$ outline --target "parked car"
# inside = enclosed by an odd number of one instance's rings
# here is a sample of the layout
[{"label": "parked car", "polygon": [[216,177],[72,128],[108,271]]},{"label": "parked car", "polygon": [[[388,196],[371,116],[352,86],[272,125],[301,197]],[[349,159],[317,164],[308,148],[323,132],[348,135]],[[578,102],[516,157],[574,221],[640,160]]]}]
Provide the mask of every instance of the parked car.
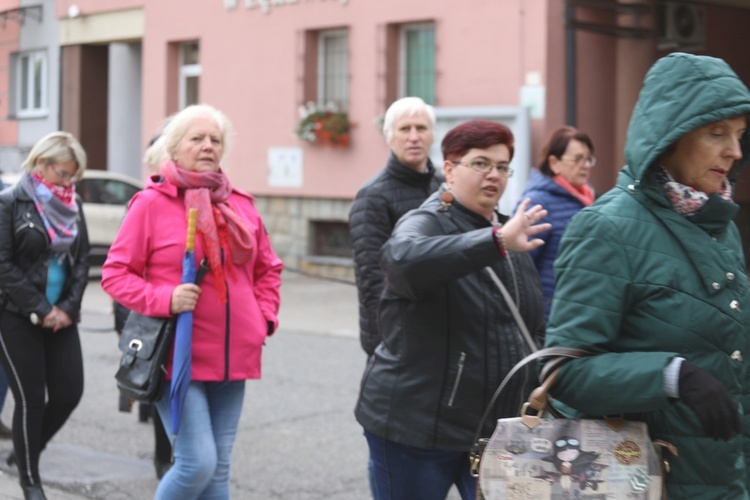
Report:
[{"label": "parked car", "polygon": [[[132,177],[114,172],[102,170],[86,169],[84,173],[84,177],[76,183],[76,190],[83,200],[83,210],[86,219],[91,250],[90,263],[94,266],[102,265],[105,259],[109,248],[116,236],[125,213],[127,205],[132,196],[144,187],[143,182]],[[9,186],[14,185],[20,177],[21,173],[8,173],[1,176],[3,183]]]}]

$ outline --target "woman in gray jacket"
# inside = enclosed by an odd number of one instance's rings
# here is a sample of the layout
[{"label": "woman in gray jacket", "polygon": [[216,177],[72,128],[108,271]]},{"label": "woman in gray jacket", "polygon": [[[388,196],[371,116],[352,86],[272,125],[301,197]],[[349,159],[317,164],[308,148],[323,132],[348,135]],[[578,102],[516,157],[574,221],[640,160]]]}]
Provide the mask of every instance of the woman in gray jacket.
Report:
[{"label": "woman in gray jacket", "polygon": [[[470,476],[468,456],[474,432],[493,391],[511,367],[531,350],[529,342],[541,343],[544,329],[544,306],[537,273],[527,252],[544,242],[528,238],[551,227],[537,222],[548,214],[539,204],[529,208],[529,200],[522,202],[512,219],[495,212],[512,171],[513,137],[509,129],[497,123],[477,120],[457,126],[446,135],[442,145],[446,183],[419,208],[404,215],[380,254],[387,280],[378,313],[382,338],[364,374],[355,416],[364,428],[374,466],[373,475],[376,499],[443,499],[454,483],[465,500],[475,498],[475,480]],[[508,391],[508,396],[498,403],[486,428],[487,435],[492,432],[492,419],[517,415],[533,384],[531,370]],[[488,268],[506,285],[528,329],[537,338],[525,340]]]}]

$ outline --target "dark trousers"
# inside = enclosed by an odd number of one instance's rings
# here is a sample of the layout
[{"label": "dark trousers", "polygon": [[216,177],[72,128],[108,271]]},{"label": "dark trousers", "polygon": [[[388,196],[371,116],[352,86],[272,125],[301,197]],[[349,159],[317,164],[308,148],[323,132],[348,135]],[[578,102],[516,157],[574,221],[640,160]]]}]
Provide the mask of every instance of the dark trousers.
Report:
[{"label": "dark trousers", "polygon": [[373,475],[375,494],[375,500],[441,500],[446,498],[450,489],[454,484],[463,500],[472,500],[476,498],[476,481],[470,474],[470,464],[467,452],[427,450],[397,443],[376,436],[365,430],[373,468]]},{"label": "dark trousers", "polygon": [[171,441],[158,413],[155,404],[149,404],[149,410],[151,413],[152,421],[154,429],[155,447],[155,459],[162,463],[170,463],[172,450],[171,447]]},{"label": "dark trousers", "polygon": [[13,443],[21,484],[26,486],[40,484],[39,469],[39,455],[50,440],[66,421],[81,399],[83,391],[83,364],[81,347],[76,323],[56,332],[31,324],[27,317],[3,311],[0,315],[0,360],[15,400],[13,423]]}]

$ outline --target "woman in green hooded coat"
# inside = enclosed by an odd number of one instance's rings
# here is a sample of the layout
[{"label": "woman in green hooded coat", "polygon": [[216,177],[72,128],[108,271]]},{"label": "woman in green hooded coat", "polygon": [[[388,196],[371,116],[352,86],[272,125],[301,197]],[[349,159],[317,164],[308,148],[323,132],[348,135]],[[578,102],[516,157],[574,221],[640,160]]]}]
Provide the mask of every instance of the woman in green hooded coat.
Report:
[{"label": "woman in green hooded coat", "polygon": [[656,62],[646,76],[629,126],[625,150],[627,164],[620,173],[616,187],[573,218],[562,240],[555,267],[557,281],[545,346],[576,346],[599,355],[571,361],[562,368],[551,394],[568,408],[570,416],[620,415],[647,423],[652,437],[670,442],[678,448],[679,457],[669,457],[671,471],[665,475],[669,499],[748,499],[748,467],[750,460],[750,290],[739,232],[732,219],[739,209],[732,198],[734,180],[750,154],[746,120],[750,110],[750,91],[723,60],[674,52]]}]

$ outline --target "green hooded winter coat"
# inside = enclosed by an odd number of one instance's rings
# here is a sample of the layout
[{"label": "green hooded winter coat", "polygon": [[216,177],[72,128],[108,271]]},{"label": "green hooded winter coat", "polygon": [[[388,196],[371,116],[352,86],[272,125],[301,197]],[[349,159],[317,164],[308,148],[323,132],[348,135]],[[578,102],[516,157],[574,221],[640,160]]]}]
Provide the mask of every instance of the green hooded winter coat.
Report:
[{"label": "green hooded winter coat", "polygon": [[[748,499],[747,468],[750,463],[750,293],[739,232],[732,220],[739,207],[713,193],[699,212],[689,219],[677,213],[656,181],[652,168],[661,154],[687,132],[713,122],[750,113],[750,92],[725,62],[714,58],[677,53],[658,60],[647,74],[629,125],[625,151],[627,164],[619,174],[617,186],[573,218],[564,235],[555,264],[556,286],[545,346],[572,346],[603,354],[573,361],[563,367],[551,395],[584,416],[619,415],[646,422],[653,438],[668,441],[679,449],[679,457],[670,458],[671,471],[666,477],[669,499]],[[664,368],[678,355],[715,376],[744,409],[744,434],[723,442],[706,437],[693,411],[682,401],[666,397],[664,386]],[[743,160],[734,163],[735,170],[749,157],[748,133],[742,140]]]}]

